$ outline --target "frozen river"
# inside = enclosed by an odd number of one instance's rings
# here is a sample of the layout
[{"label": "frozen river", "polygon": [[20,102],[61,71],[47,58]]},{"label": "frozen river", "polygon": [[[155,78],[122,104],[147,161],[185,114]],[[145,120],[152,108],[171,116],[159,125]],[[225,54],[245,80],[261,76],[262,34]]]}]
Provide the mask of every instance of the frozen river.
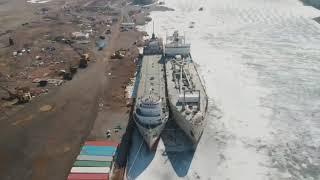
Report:
[{"label": "frozen river", "polygon": [[[160,143],[156,154],[149,154],[143,150],[136,154],[139,143],[133,148],[129,164],[135,163],[129,173],[129,179],[156,180],[186,179],[221,180],[289,180],[296,179],[319,180],[320,176],[320,25],[311,19],[320,15],[320,11],[310,7],[304,6],[297,0],[168,0],[165,5],[176,11],[160,12],[152,12],[151,16],[155,23],[155,32],[165,37],[166,33],[171,34],[175,28],[186,34],[187,38],[192,44],[192,54],[195,61],[199,64],[201,73],[204,78],[210,100],[210,109],[207,128],[195,153],[166,154],[162,143]],[[142,28],[151,33],[152,23]],[[195,22],[194,28],[189,28],[191,22]],[[203,7],[204,11],[198,11],[199,7]]]}]

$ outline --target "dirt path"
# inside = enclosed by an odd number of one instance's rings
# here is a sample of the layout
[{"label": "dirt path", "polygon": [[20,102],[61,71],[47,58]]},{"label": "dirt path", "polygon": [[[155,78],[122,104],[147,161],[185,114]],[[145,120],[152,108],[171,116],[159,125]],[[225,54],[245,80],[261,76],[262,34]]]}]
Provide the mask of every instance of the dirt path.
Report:
[{"label": "dirt path", "polygon": [[[108,83],[103,83],[105,75],[104,70],[106,62],[100,61],[84,71],[87,71],[77,76],[69,83],[55,93],[49,95],[42,100],[40,99],[27,106],[21,111],[12,117],[11,116],[9,121],[0,123],[1,130],[0,145],[0,159],[3,159],[0,163],[0,179],[55,179],[64,179],[71,165],[79,150],[80,144],[83,143],[84,139],[89,133],[96,116],[98,107],[98,100],[101,93],[101,85],[108,86]],[[45,105],[49,105],[54,108],[48,112],[42,112],[38,109]]]},{"label": "dirt path", "polygon": [[[89,134],[97,115],[99,102],[104,93],[103,90],[110,88],[109,82],[106,73],[106,68],[108,68],[108,62],[107,58],[113,48],[111,42],[109,48],[104,52],[105,57],[92,64],[86,69],[76,75],[73,80],[67,83],[55,92],[49,94],[34,101],[5,121],[0,122],[1,131],[0,142],[0,179],[6,180],[39,179],[50,179],[54,180],[65,179],[79,150],[81,144]],[[49,105],[53,108],[47,112],[43,112],[39,109],[45,105]],[[111,41],[116,41],[112,39],[118,37],[118,33],[114,33]]]},{"label": "dirt path", "polygon": [[[141,38],[141,33],[135,31],[123,32],[119,32],[119,23],[112,26],[111,30],[112,34],[106,49],[95,54],[95,62],[90,62],[88,68],[79,70],[72,80],[65,83],[60,87],[55,87],[50,90],[48,94],[34,99],[15,112],[13,111],[8,114],[8,118],[1,118],[0,125],[0,180],[62,180],[66,178],[74,161],[80,150],[81,146],[85,140],[106,139],[105,134],[106,129],[111,129],[118,125],[122,126],[123,129],[116,134],[112,135],[111,139],[119,142],[125,132],[129,117],[129,111],[130,107],[127,107],[125,93],[125,88],[130,78],[134,75],[135,67],[133,60],[137,55],[137,49],[133,42]],[[26,5],[24,0],[12,0],[11,4],[19,5],[19,9],[25,9],[29,13],[23,13],[13,17],[19,20],[7,26],[7,30],[33,18],[33,7]],[[90,5],[88,1],[62,0],[56,0],[54,5],[50,6],[51,10],[68,5]],[[114,51],[121,48],[129,49],[126,57],[120,60],[116,59],[111,60],[109,57]],[[10,22],[6,19],[0,18],[0,22]],[[30,14],[30,19],[26,19],[21,17]],[[96,3],[99,0],[94,0],[90,2]],[[0,4],[6,0],[0,0]],[[7,10],[3,13],[10,13]]]}]

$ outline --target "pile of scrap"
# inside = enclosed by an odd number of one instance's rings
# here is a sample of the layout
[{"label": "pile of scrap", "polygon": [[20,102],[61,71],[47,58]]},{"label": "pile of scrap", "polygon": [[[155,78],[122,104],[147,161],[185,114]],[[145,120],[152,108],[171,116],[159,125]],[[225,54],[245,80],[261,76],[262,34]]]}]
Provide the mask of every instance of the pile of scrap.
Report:
[{"label": "pile of scrap", "polygon": [[57,85],[55,86],[60,86],[63,82],[63,80],[59,79],[47,79],[47,82],[50,84]]},{"label": "pile of scrap", "polygon": [[47,79],[36,78],[32,80],[32,83],[38,83],[40,87],[43,87],[47,85],[47,84],[51,84],[57,86],[58,86],[62,85],[63,81],[64,80],[58,79],[49,78]]},{"label": "pile of scrap", "polygon": [[89,38],[89,33],[75,32],[72,33],[72,38],[78,40],[84,40]]},{"label": "pile of scrap", "polygon": [[120,24],[120,30],[121,32],[125,31],[134,30],[135,28],[135,23],[127,22],[129,23],[124,22]]},{"label": "pile of scrap", "polygon": [[118,143],[113,142],[109,141],[87,141],[81,150],[80,155],[78,155],[76,160],[74,163],[70,173],[67,180],[93,180],[91,179],[100,180],[109,180],[109,175],[111,171],[114,157],[117,149]]}]

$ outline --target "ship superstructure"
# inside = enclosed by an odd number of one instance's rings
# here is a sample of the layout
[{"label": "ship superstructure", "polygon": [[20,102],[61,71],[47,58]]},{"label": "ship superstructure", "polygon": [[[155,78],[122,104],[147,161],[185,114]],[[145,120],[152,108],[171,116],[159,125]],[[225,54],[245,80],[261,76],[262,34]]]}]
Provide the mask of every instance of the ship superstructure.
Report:
[{"label": "ship superstructure", "polygon": [[204,129],[205,125],[205,119],[207,111],[208,100],[206,92],[196,68],[190,54],[190,44],[186,44],[183,36],[179,36],[178,32],[176,30],[173,35],[168,39],[172,39],[165,46],[166,75],[167,81],[167,89],[169,102],[171,113],[171,117],[192,141],[196,146],[200,139]]},{"label": "ship superstructure", "polygon": [[190,52],[190,47],[191,45],[185,42],[185,36],[180,36],[178,32],[179,31],[175,31],[172,36],[168,36],[166,39],[165,49],[164,54],[171,57],[177,55],[188,55]]},{"label": "ship superstructure", "polygon": [[138,75],[139,83],[135,107],[134,110],[134,120],[137,126],[139,131],[151,150],[155,148],[155,144],[159,138],[161,133],[164,128],[169,116],[169,110],[166,103],[165,82],[164,65],[162,62],[162,48],[161,44],[157,38],[156,39],[154,35],[148,42],[147,47],[144,48],[144,53],[141,64],[140,72]]}]

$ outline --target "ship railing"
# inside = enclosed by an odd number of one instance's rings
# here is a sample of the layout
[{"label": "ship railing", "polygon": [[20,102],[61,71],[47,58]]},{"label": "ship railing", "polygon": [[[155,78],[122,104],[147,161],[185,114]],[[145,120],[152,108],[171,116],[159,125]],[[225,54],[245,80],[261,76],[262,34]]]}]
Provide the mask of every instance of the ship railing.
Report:
[{"label": "ship railing", "polygon": [[149,123],[154,123],[158,121],[159,118],[160,120],[161,116],[162,115],[158,116],[144,116],[137,113],[135,113],[138,119],[139,117],[140,120],[149,121],[151,122]]},{"label": "ship railing", "polygon": [[139,116],[157,117],[161,116],[160,111],[161,113],[161,109],[160,108],[158,113],[156,112],[154,112],[158,114],[154,114],[150,113],[151,114],[147,113],[149,114],[144,114],[139,107],[138,109],[137,107],[136,112]]},{"label": "ship railing", "polygon": [[145,123],[141,121],[140,120],[136,115],[134,115],[135,121],[141,126],[145,128],[151,129],[155,128],[160,125],[162,124],[161,119],[158,119],[160,120],[156,123],[151,124],[149,123]]},{"label": "ship railing", "polygon": [[[199,77],[200,83],[204,92],[204,95],[206,104],[204,108],[204,112],[206,112],[208,108],[208,100],[209,102],[206,88],[204,85],[204,82],[202,81],[204,81],[201,77],[197,69],[193,63],[193,65],[195,70],[198,77]],[[192,59],[191,54],[190,54],[187,56],[191,59]]]}]

